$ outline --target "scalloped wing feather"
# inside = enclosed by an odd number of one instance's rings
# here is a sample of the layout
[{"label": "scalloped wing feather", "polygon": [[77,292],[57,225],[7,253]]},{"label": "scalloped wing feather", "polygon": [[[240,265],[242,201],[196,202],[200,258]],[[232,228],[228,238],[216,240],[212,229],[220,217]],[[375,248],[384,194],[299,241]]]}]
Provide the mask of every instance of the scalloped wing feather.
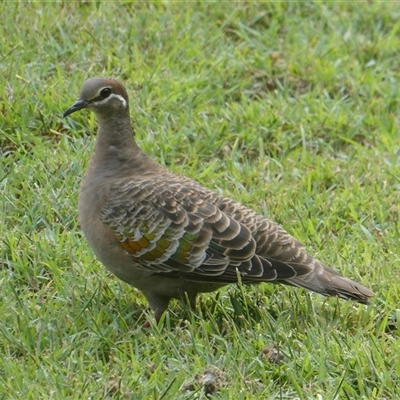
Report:
[{"label": "scalloped wing feather", "polygon": [[136,267],[159,274],[188,281],[215,283],[223,285],[238,282],[238,272],[243,283],[250,283],[269,281],[303,287],[328,296],[335,295],[344,298],[349,298],[368,304],[368,298],[374,295],[372,291],[342,276],[308,254],[305,250],[304,246],[282,228],[254,211],[235,201],[218,195],[189,179],[167,172],[166,176],[137,179],[126,179],[114,184],[109,191],[114,194],[101,211],[101,220],[112,228],[121,246],[132,255],[132,262]]},{"label": "scalloped wing feather", "polygon": [[[236,215],[231,216],[214,203],[218,196],[200,187],[192,188],[184,185],[180,182],[161,182],[144,179],[135,181],[127,180],[112,188],[113,196],[101,211],[101,220],[112,228],[121,246],[132,255],[133,262],[140,268],[164,274],[175,274],[179,272],[184,279],[191,281],[227,283],[238,282],[238,271],[245,282],[270,281],[295,277],[297,273],[292,266],[277,260],[273,260],[257,255],[257,244],[250,229],[239,220],[235,219]],[[285,236],[281,246],[288,242]]]}]

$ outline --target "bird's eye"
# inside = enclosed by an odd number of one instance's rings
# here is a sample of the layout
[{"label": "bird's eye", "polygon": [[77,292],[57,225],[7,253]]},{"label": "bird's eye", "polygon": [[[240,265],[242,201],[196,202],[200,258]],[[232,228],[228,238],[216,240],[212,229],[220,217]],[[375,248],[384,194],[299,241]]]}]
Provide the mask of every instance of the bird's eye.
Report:
[{"label": "bird's eye", "polygon": [[100,92],[100,96],[104,98],[107,98],[111,93],[111,89],[107,87],[103,89]]}]

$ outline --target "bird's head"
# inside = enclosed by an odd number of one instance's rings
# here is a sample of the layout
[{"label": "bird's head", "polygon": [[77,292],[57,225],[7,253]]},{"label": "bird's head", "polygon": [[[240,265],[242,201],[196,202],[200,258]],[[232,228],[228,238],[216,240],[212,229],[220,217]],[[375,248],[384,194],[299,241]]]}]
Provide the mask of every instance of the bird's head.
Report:
[{"label": "bird's head", "polygon": [[63,113],[63,118],[81,109],[86,108],[91,110],[101,117],[114,114],[127,113],[129,110],[129,102],[128,95],[123,85],[115,79],[103,77],[97,77],[88,79],[84,82],[79,99]]}]

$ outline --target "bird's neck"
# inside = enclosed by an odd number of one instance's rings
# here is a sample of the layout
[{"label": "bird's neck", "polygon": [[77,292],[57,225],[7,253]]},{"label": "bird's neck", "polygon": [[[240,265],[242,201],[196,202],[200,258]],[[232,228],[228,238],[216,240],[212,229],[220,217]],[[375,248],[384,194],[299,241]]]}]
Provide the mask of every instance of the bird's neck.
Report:
[{"label": "bird's neck", "polygon": [[113,176],[122,174],[132,172],[140,167],[144,155],[139,148],[136,143],[133,136],[133,132],[128,115],[124,115],[113,118],[102,118],[98,115],[99,123],[99,127],[95,147],[90,162],[89,167],[87,172],[105,176]]}]

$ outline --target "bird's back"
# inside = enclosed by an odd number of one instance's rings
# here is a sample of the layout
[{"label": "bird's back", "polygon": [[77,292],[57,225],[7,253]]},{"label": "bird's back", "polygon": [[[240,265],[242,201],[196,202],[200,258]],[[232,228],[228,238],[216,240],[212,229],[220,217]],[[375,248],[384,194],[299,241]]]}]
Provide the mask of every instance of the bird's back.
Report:
[{"label": "bird's back", "polygon": [[[164,276],[179,277],[190,282],[216,283],[222,285],[237,282],[239,278],[243,283],[254,283],[266,281],[281,283],[302,287],[329,296],[336,295],[343,298],[349,298],[365,304],[374,293],[363,286],[345,278],[307,253],[303,245],[280,226],[251,209],[231,199],[215,193],[189,178],[178,175],[161,167],[156,169],[156,173],[141,177],[132,171],[132,175],[114,184],[111,193],[119,193],[119,199],[115,198],[104,209],[104,215],[110,212],[115,213],[118,207],[126,212],[128,203],[131,203],[131,211],[122,218],[131,218],[137,212],[137,223],[140,223],[140,214],[146,215],[151,208],[167,217],[168,223],[161,234],[157,233],[159,243],[172,242],[172,229],[176,230],[176,248],[162,251],[169,257],[152,258],[142,251],[143,265],[150,265],[146,261],[150,260],[155,264],[159,263],[158,272]],[[187,218],[186,226],[174,219],[179,212],[181,220]],[[202,227],[197,227],[190,232],[190,224],[201,223]],[[196,241],[205,240],[201,245],[196,247]],[[106,215],[104,219],[108,225],[110,220]],[[193,258],[188,257],[192,250]],[[227,226],[222,229],[218,224]],[[189,237],[192,233],[196,238]],[[117,230],[122,228],[113,226]]]}]

